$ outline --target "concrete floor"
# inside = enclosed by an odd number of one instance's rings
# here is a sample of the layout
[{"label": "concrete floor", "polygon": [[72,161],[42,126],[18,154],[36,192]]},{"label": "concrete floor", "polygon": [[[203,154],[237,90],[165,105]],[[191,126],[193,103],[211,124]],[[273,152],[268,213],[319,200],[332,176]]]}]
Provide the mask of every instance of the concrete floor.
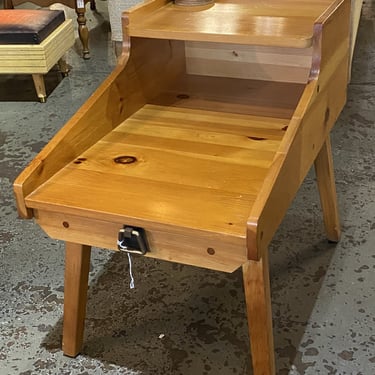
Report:
[{"label": "concrete floor", "polygon": [[[115,62],[110,41],[108,18],[105,1],[98,0],[98,14],[88,11],[92,59],[84,62],[79,56],[79,42],[69,53],[68,59],[72,67],[70,76],[60,81],[56,72],[49,74],[47,80],[50,93],[46,105],[36,102],[31,77],[0,76],[0,375],[23,374],[149,374],[155,375],[178,374],[251,374],[246,316],[243,295],[241,271],[227,274],[142,258],[134,258],[135,290],[129,290],[128,263],[125,255],[97,249],[93,250],[84,352],[75,359],[64,357],[60,348],[62,325],[64,243],[49,239],[33,221],[18,220],[12,193],[12,183],[15,177],[81,105],[111,70]],[[271,245],[270,251],[275,345],[278,373],[286,375],[293,363],[301,374],[338,374],[375,375],[375,126],[375,0],[365,0],[354,61],[352,80],[348,90],[348,102],[332,134],[337,184],[343,234],[339,245],[328,244],[325,239],[318,196],[313,171],[309,174]]]}]

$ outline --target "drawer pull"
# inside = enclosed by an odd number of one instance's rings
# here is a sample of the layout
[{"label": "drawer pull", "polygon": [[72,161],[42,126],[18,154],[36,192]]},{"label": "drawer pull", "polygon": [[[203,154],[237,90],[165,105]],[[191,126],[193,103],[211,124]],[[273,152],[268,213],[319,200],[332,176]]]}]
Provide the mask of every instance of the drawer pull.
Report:
[{"label": "drawer pull", "polygon": [[138,227],[127,226],[125,225],[119,232],[117,244],[118,246],[118,250],[129,253],[134,254],[145,255],[149,250],[145,229]]}]

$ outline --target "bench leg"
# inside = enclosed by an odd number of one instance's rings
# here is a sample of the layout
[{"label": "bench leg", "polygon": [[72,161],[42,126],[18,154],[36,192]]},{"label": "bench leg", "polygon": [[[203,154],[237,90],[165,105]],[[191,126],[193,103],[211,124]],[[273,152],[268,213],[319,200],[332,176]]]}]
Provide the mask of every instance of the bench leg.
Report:
[{"label": "bench leg", "polygon": [[83,58],[86,59],[90,59],[90,54],[88,46],[89,34],[89,32],[86,24],[85,9],[86,8],[76,8],[76,10],[78,26],[79,37],[82,44],[83,50]]},{"label": "bench leg", "polygon": [[66,243],[65,268],[64,303],[63,341],[62,345],[64,354],[71,357],[78,355],[81,350],[83,342],[84,325],[86,309],[89,270],[90,266],[90,261],[91,247],[89,246],[72,243]]},{"label": "bench leg", "polygon": [[314,163],[315,168],[323,215],[328,240],[334,242],[338,242],[341,234],[340,227],[337,199],[335,183],[333,163],[330,139],[328,136],[319,153]]},{"label": "bench leg", "polygon": [[272,320],[268,259],[268,255],[264,254],[263,258],[258,261],[249,261],[243,265],[243,272],[244,286],[247,310],[249,332],[252,358],[253,370],[254,375],[275,375],[275,369]]},{"label": "bench leg", "polygon": [[58,62],[58,66],[60,71],[64,77],[68,76],[69,72],[69,68],[67,63],[65,57],[61,57]]},{"label": "bench leg", "polygon": [[45,103],[46,101],[46,93],[44,81],[44,78],[42,74],[32,74],[32,76],[34,83],[35,88],[38,98],[41,103]]}]

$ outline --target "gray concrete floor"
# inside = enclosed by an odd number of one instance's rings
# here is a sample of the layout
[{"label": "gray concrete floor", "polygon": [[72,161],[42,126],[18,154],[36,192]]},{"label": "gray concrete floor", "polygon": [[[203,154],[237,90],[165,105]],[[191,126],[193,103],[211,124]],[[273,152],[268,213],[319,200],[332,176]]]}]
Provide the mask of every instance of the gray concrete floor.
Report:
[{"label": "gray concrete floor", "polygon": [[[72,68],[70,76],[60,81],[55,71],[47,76],[49,96],[46,104],[37,104],[31,78],[26,76],[0,76],[0,368],[0,375],[21,374],[215,374],[251,374],[246,316],[243,295],[241,271],[227,274],[142,258],[134,258],[135,290],[129,289],[127,256],[98,249],[93,250],[84,350],[76,359],[64,357],[60,348],[62,326],[64,249],[62,243],[48,238],[33,221],[18,220],[12,193],[12,183],[15,177],[91,94],[113,67],[115,62],[110,41],[108,18],[105,1],[97,0],[99,13],[88,12],[92,60],[84,61],[79,57],[80,47],[78,41],[67,57]],[[375,0],[365,0],[354,61],[352,80],[348,90],[348,102],[332,134],[336,175],[343,234],[339,245],[328,244],[325,238],[314,173],[309,174],[271,245],[271,274],[276,360],[279,374],[286,374],[293,363],[301,374],[340,374],[375,375],[375,186]]]}]

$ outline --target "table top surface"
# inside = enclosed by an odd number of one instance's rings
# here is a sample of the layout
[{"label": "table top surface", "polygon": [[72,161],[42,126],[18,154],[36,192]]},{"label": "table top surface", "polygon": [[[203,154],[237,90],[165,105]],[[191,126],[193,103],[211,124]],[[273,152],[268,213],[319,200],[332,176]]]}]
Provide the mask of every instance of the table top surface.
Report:
[{"label": "table top surface", "polygon": [[47,208],[61,212],[78,214],[112,220],[118,218],[142,218],[147,221],[193,228],[244,237],[249,210],[259,190],[288,124],[288,119],[256,116],[151,105],[147,105],[140,110],[63,169],[27,198],[28,206],[42,209]]},{"label": "table top surface", "polygon": [[[289,121],[304,86],[295,84],[193,76],[188,75],[179,82],[142,107],[92,146],[83,152],[25,198],[27,207],[116,222],[136,222],[144,228],[149,222],[245,238],[248,215],[288,127]],[[179,95],[183,87],[185,95]]]},{"label": "table top surface", "polygon": [[313,26],[316,19],[326,11],[336,1],[328,0],[309,1],[297,0],[217,0],[214,4],[205,8],[184,7],[175,5],[172,1],[162,6],[148,10],[147,7],[138,7],[128,13],[129,19],[129,36],[161,38],[246,44],[304,48],[312,46]]}]

